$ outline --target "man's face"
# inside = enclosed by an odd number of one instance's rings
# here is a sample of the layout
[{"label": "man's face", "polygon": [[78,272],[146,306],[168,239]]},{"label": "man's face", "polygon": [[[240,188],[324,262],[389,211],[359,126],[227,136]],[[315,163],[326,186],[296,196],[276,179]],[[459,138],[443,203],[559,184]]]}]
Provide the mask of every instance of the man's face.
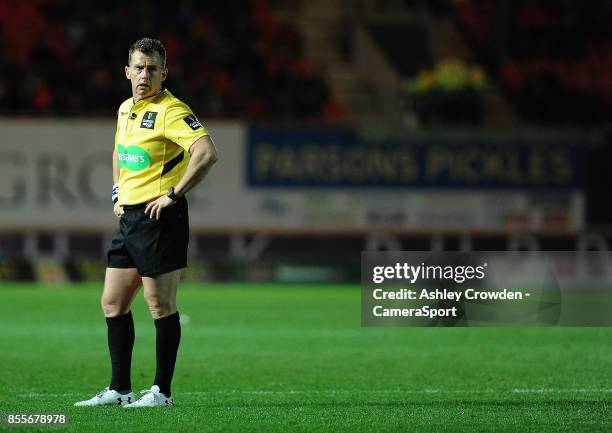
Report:
[{"label": "man's face", "polygon": [[147,55],[137,50],[132,53],[130,65],[125,67],[126,76],[131,82],[133,97],[135,102],[155,94],[161,90],[161,86],[167,75],[167,69],[162,67],[162,62],[158,54]]}]

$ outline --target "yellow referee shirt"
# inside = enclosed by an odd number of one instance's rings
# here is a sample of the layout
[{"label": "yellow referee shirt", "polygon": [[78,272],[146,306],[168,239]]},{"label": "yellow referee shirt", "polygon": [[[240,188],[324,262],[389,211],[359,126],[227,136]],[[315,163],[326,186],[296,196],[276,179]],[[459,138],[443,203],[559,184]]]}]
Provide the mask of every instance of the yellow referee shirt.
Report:
[{"label": "yellow referee shirt", "polygon": [[115,148],[118,154],[120,172],[118,205],[129,205],[145,203],[167,193],[168,189],[175,186],[184,174],[189,158],[189,150],[192,144],[202,136],[209,135],[207,130],[198,120],[187,105],[176,98],[167,90],[163,90],[159,93],[134,103],[132,97],[122,103],[118,111],[117,131],[115,137]]}]

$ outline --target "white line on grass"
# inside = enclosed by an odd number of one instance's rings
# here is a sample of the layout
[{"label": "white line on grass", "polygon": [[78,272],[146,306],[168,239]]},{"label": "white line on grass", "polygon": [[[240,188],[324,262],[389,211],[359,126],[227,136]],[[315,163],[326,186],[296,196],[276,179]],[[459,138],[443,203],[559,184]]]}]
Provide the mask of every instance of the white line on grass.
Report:
[{"label": "white line on grass", "polygon": [[525,389],[513,389],[512,392],[515,393],[524,393],[528,394],[530,393],[538,394],[566,393],[612,393],[612,388],[587,388],[565,389],[543,388],[529,388]]},{"label": "white line on grass", "polygon": [[[517,388],[509,390],[484,389],[480,390],[458,389],[397,389],[375,390],[343,390],[339,389],[317,390],[224,390],[198,391],[179,391],[178,395],[302,395],[306,394],[313,395],[328,395],[381,394],[435,394],[439,395],[462,394],[556,394],[591,393],[595,394],[612,393],[612,388],[575,388],[571,389],[567,388],[562,389],[548,388]],[[60,394],[33,392],[15,394],[19,398],[44,397],[76,397],[90,394],[80,392],[62,393]]]}]

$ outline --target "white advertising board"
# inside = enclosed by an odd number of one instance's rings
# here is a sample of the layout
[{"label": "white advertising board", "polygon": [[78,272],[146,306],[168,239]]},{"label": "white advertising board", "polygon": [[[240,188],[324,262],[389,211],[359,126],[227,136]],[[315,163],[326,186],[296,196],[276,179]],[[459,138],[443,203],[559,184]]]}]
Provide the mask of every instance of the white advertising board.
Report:
[{"label": "white advertising board", "polygon": [[[470,190],[319,188],[283,188],[249,187],[246,178],[246,125],[238,122],[208,122],[208,127],[218,148],[220,158],[205,181],[189,193],[191,227],[195,230],[366,230],[380,228],[399,230],[501,230],[509,228],[576,230],[584,225],[583,196],[579,191],[561,192],[558,199],[542,198],[521,190]],[[0,128],[0,230],[112,230],[117,224],[110,199],[114,121],[66,120],[1,120]]]}]

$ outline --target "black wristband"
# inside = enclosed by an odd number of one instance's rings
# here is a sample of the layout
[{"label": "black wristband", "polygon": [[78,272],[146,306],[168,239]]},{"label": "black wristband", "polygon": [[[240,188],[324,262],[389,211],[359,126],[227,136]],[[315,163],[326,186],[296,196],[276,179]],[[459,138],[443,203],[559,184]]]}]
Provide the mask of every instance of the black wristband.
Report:
[{"label": "black wristband", "polygon": [[168,191],[167,195],[171,200],[175,201],[175,202],[179,200],[179,197],[175,194],[174,187],[171,187]]}]

